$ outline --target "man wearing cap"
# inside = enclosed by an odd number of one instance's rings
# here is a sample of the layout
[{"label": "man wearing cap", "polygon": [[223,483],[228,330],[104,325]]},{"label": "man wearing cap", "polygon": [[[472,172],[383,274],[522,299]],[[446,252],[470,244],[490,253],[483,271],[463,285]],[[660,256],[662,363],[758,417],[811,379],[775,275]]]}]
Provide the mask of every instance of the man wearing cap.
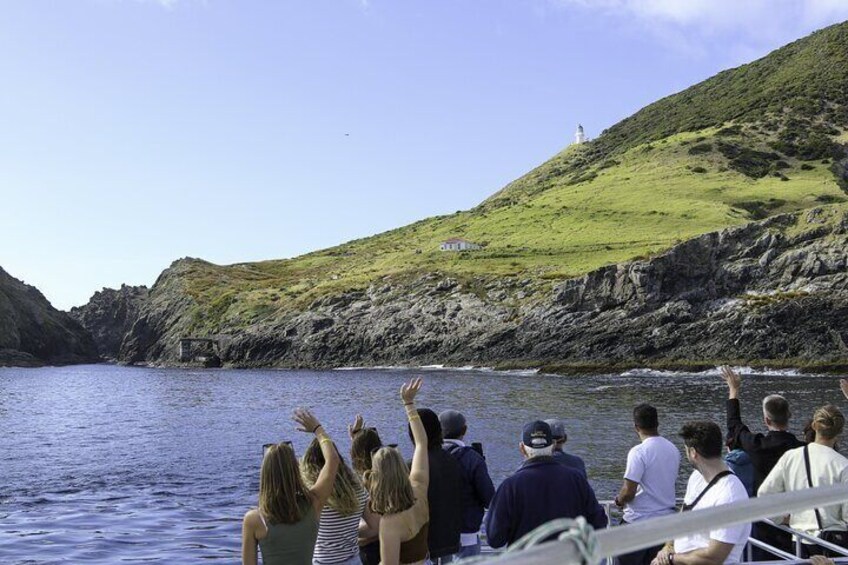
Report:
[{"label": "man wearing cap", "polygon": [[575,455],[564,452],[563,448],[567,440],[567,435],[564,428],[564,421],[557,419],[549,419],[544,421],[550,425],[554,441],[553,458],[558,462],[567,467],[572,468],[580,472],[587,479],[587,474],[584,462],[581,458]]},{"label": "man wearing cap", "polygon": [[486,521],[486,528],[489,545],[496,548],[511,544],[539,526],[554,519],[584,517],[596,530],[607,526],[607,518],[587,480],[576,470],[563,466],[552,458],[554,442],[550,427],[546,422],[538,420],[527,424],[524,428],[519,449],[525,461],[517,471],[501,483],[492,499]]},{"label": "man wearing cap", "polygon": [[479,555],[481,550],[480,539],[480,528],[485,510],[489,505],[495,491],[484,457],[473,448],[466,445],[463,440],[467,430],[466,418],[459,412],[454,410],[445,410],[439,414],[444,439],[443,449],[456,459],[462,469],[462,480],[460,486],[460,503],[462,515],[461,546],[460,552],[454,555],[458,559]]}]

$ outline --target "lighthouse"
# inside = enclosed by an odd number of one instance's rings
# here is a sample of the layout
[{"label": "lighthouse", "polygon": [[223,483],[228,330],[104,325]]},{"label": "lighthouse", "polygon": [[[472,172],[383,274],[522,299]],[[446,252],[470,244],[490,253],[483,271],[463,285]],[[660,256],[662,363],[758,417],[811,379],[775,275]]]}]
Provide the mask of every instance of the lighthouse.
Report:
[{"label": "lighthouse", "polygon": [[586,142],[586,138],[583,127],[582,125],[578,124],[575,134],[575,139],[574,144],[581,144]]}]

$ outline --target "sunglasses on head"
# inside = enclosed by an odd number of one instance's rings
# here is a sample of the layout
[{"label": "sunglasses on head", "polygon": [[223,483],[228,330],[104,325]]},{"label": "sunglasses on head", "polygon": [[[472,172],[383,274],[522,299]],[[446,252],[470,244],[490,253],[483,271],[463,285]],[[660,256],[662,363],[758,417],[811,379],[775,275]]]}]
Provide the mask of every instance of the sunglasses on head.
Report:
[{"label": "sunglasses on head", "polygon": [[378,451],[383,448],[390,448],[394,449],[398,447],[398,443],[391,443],[393,444],[388,444],[372,448],[371,453],[371,455],[373,455]]},{"label": "sunglasses on head", "polygon": [[282,441],[284,442],[275,443],[271,443],[263,444],[263,455],[268,453],[267,452],[273,447],[275,447],[281,443],[285,444],[291,447],[293,442],[289,441]]}]

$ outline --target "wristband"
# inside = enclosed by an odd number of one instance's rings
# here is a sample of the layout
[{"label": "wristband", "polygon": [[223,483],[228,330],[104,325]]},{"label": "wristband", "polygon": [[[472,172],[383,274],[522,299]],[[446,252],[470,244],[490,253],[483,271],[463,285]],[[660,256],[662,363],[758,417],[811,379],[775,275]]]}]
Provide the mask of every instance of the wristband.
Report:
[{"label": "wristband", "polygon": [[320,424],[318,424],[311,432],[312,434],[316,433],[319,428],[324,427]]},{"label": "wristband", "polygon": [[420,420],[420,416],[417,414],[413,414],[415,415],[410,415],[408,416],[408,420],[411,421],[416,419]]},{"label": "wristband", "polygon": [[404,406],[407,406],[414,405],[414,401],[409,401],[411,402],[404,402]]},{"label": "wristband", "polygon": [[319,440],[319,444],[329,443],[333,443],[331,439],[330,438],[325,436]]}]

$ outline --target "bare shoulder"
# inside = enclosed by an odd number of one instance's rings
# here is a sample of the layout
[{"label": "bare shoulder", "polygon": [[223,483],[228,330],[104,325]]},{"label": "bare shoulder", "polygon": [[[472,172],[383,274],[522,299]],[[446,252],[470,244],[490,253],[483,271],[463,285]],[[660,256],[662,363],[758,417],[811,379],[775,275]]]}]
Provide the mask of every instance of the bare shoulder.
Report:
[{"label": "bare shoulder", "polygon": [[258,509],[252,508],[246,512],[243,518],[243,523],[244,525],[253,529],[258,530],[262,523]]}]

